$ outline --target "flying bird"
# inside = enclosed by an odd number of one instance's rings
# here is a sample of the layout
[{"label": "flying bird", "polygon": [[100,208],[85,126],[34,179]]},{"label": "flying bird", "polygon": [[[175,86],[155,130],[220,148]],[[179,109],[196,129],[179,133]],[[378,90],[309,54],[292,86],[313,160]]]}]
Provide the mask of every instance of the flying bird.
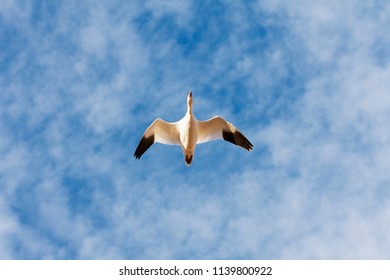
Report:
[{"label": "flying bird", "polygon": [[190,91],[187,97],[187,111],[184,117],[180,120],[174,123],[170,123],[158,118],[146,129],[134,153],[134,158],[139,159],[146,152],[148,148],[156,142],[164,144],[181,146],[186,164],[189,166],[192,162],[196,145],[202,143],[219,139],[223,139],[229,142],[239,146],[249,151],[253,150],[253,146],[249,140],[232,124],[220,117],[216,116],[206,121],[198,121],[193,114],[192,105],[193,102],[192,91]]}]

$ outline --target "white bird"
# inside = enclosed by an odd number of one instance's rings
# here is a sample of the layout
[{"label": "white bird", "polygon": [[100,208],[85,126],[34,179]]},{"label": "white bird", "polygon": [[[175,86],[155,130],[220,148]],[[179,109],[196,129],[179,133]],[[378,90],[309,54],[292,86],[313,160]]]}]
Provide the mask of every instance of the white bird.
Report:
[{"label": "white bird", "polygon": [[249,151],[253,150],[253,146],[247,138],[232,124],[220,117],[216,116],[206,121],[198,121],[194,116],[192,109],[192,91],[190,91],[187,98],[187,113],[182,119],[174,123],[170,123],[158,118],[146,129],[134,153],[134,157],[138,159],[145,153],[148,148],[156,142],[164,144],[181,146],[186,164],[189,166],[192,162],[196,145],[197,144],[219,139],[223,139],[241,147]]}]

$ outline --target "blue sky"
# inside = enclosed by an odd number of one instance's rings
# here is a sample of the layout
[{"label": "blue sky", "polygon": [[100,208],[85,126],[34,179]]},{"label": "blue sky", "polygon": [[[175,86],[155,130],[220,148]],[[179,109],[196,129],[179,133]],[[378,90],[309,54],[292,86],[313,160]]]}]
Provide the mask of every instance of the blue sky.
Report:
[{"label": "blue sky", "polygon": [[[22,1],[4,0],[0,8],[0,259],[375,259],[390,258],[390,34],[390,3],[385,1],[97,1]],[[186,167],[179,147],[156,144],[138,161],[132,155],[144,130],[157,116],[171,122],[180,119],[186,111],[186,96],[190,89],[194,95],[194,112],[199,120],[221,115],[236,125],[256,146],[251,153],[222,141],[198,145],[192,166]]]}]

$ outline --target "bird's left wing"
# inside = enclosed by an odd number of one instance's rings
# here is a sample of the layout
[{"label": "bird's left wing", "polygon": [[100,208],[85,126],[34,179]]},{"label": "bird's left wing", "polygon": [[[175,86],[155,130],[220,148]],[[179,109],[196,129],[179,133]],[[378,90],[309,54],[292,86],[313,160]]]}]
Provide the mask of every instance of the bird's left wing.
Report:
[{"label": "bird's left wing", "polygon": [[158,118],[147,128],[140,141],[135,151],[134,156],[138,159],[143,155],[150,146],[157,142],[164,144],[173,145],[180,145],[180,136],[176,123],[169,123],[159,118]]}]

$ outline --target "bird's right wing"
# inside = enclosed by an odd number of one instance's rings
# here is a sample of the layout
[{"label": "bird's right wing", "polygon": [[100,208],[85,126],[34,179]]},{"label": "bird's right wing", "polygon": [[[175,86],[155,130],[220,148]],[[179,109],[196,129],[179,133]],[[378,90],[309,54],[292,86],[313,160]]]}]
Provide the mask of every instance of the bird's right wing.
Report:
[{"label": "bird's right wing", "polygon": [[158,118],[147,128],[140,141],[135,151],[134,156],[138,159],[143,155],[150,146],[157,142],[164,144],[173,145],[180,145],[180,135],[177,129],[176,123],[169,123],[159,118]]},{"label": "bird's right wing", "polygon": [[223,139],[229,142],[239,146],[249,151],[253,149],[253,146],[249,140],[232,124],[220,117],[216,116],[206,121],[198,121],[198,136],[197,143],[202,143],[219,139]]}]

